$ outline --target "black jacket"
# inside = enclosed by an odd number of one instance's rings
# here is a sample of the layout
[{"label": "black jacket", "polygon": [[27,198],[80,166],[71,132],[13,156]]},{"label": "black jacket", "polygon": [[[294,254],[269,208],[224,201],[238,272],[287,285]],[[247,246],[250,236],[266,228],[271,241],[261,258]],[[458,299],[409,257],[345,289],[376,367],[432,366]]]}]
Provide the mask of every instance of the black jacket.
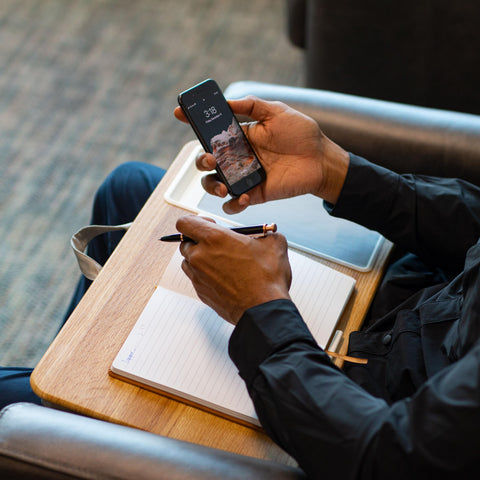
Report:
[{"label": "black jacket", "polygon": [[247,386],[262,424],[269,435],[293,457],[311,478],[369,479],[440,478],[463,474],[462,478],[478,478],[480,467],[480,254],[480,189],[461,180],[399,175],[351,155],[351,163],[343,190],[335,206],[325,205],[333,215],[343,217],[378,231],[397,245],[414,254],[433,271],[442,272],[431,277],[428,287],[414,290],[402,302],[369,323],[369,327],[351,335],[349,354],[370,359],[367,365],[350,365],[342,371],[335,367],[312,337],[292,302],[280,300],[260,305],[245,312],[231,338],[229,348],[230,354]]}]

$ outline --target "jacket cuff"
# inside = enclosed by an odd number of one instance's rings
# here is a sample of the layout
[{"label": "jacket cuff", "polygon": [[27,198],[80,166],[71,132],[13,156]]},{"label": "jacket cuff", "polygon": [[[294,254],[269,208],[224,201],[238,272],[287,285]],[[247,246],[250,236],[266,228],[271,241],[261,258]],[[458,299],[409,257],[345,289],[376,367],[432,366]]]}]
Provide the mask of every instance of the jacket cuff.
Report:
[{"label": "jacket cuff", "polygon": [[382,222],[375,220],[386,218],[390,215],[393,202],[398,191],[399,175],[381,166],[374,164],[363,158],[350,153],[350,164],[344,184],[339,197],[335,205],[324,201],[324,206],[328,213],[335,217],[344,218],[374,230],[378,229]]},{"label": "jacket cuff", "polygon": [[306,342],[319,348],[293,302],[285,299],[271,301],[251,308],[244,313],[231,336],[229,343],[229,355],[239,370],[240,375],[248,385],[256,374],[259,365],[274,352],[294,342]]}]

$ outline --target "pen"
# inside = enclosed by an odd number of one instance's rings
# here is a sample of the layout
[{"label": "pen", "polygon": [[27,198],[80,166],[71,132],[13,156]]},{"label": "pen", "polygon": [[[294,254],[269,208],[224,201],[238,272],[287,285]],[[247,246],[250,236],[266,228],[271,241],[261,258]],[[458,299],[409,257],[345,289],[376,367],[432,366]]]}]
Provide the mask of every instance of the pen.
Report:
[{"label": "pen", "polygon": [[[235,227],[230,229],[235,232],[246,235],[260,235],[265,236],[269,232],[277,232],[277,225],[273,223],[274,224],[267,224],[251,226],[241,227]],[[164,236],[160,238],[161,241],[170,242],[178,242],[193,241],[192,239],[186,236],[181,233],[175,234]]]}]

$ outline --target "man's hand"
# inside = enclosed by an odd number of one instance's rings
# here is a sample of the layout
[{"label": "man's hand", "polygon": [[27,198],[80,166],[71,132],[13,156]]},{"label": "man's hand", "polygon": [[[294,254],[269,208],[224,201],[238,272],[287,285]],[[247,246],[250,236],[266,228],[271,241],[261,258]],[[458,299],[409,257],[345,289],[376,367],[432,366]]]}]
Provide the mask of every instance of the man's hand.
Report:
[{"label": "man's hand", "polygon": [[[255,120],[242,126],[244,131],[258,154],[267,174],[266,181],[241,196],[226,203],[223,209],[228,213],[237,213],[252,205],[283,198],[287,198],[308,193],[316,195],[330,202],[335,203],[343,185],[348,168],[349,158],[347,152],[327,138],[313,119],[279,102],[267,102],[254,97],[248,97],[241,100],[228,101],[235,114],[244,115]],[[218,179],[217,175],[207,175],[201,182],[208,193],[223,197],[227,196],[227,189]],[[197,168],[203,171],[215,170],[216,162],[212,154],[203,154],[197,158]],[[174,113],[179,120],[186,121],[185,115],[178,106]]]},{"label": "man's hand", "polygon": [[176,224],[178,231],[191,238],[195,242],[183,242],[179,248],[184,258],[182,268],[191,281],[200,299],[212,308],[222,317],[235,325],[247,309],[269,301],[284,298],[290,298],[288,293],[291,282],[291,271],[287,253],[286,238],[279,234],[269,234],[265,237],[255,238],[233,232],[201,217],[191,215],[180,218]]}]

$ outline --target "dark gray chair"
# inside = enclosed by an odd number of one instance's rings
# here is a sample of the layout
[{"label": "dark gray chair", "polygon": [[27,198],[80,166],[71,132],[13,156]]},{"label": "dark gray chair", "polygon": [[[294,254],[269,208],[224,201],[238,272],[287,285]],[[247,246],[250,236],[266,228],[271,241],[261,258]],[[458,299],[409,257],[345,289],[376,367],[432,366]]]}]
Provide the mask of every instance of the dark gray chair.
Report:
[{"label": "dark gray chair", "polygon": [[242,480],[251,479],[298,480],[306,478],[299,470],[275,463],[233,454],[156,435],[142,431],[32,404],[18,403],[4,408],[0,413],[0,479],[34,479],[63,480],[69,479],[166,480]]},{"label": "dark gray chair", "polygon": [[351,0],[287,0],[289,34],[292,42],[305,50],[305,66],[306,86],[362,96],[438,108],[480,114],[480,96],[477,89],[480,84],[480,2],[469,0],[410,0],[398,1],[372,0],[355,2]]}]

